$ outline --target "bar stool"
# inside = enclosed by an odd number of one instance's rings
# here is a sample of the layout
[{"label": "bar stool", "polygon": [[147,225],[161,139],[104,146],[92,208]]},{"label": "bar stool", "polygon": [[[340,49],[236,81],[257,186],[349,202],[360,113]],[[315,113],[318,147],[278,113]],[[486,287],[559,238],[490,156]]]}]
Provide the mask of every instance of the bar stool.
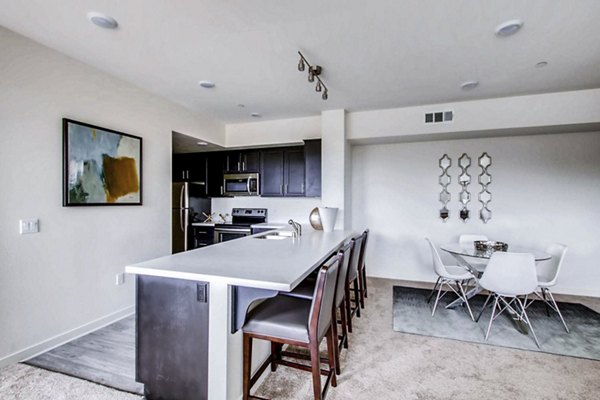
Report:
[{"label": "bar stool", "polygon": [[362,234],[363,238],[363,242],[361,250],[359,265],[359,274],[361,291],[361,295],[360,299],[361,303],[361,306],[364,310],[364,299],[368,297],[367,292],[366,267],[366,251],[369,233],[369,229],[367,229]]},{"label": "bar stool", "polygon": [[[243,400],[261,399],[250,395],[250,390],[270,363],[274,372],[279,364],[312,372],[314,400],[322,400],[325,396],[330,385],[337,386],[336,378],[334,349],[335,345],[332,326],[332,312],[335,299],[336,281],[339,265],[339,259],[336,255],[329,260],[320,268],[312,302],[301,298],[279,295],[265,301],[251,311],[243,328]],[[255,375],[251,377],[252,343],[253,338],[271,341],[271,355],[259,368]],[[281,355],[280,349],[283,344],[287,344],[310,349],[311,367],[304,365],[284,360]],[[322,370],[320,363],[319,346],[323,339],[327,337],[328,361],[329,369]],[[327,377],[323,390],[321,390],[321,373]]]},{"label": "bar stool", "polygon": [[[352,317],[355,315],[360,318],[360,293],[362,292],[359,277],[359,269],[360,255],[364,240],[364,236],[362,234],[352,239],[354,243],[351,253],[345,289],[345,293],[346,301],[345,300],[348,327],[348,331],[352,333]],[[350,296],[353,291],[354,297]]]},{"label": "bar stool", "polygon": [[[336,373],[341,375],[341,367],[339,357],[340,352],[342,348],[348,348],[348,337],[347,318],[345,304],[346,299],[345,292],[345,288],[350,257],[354,244],[354,240],[350,240],[343,248],[338,251],[337,256],[339,259],[339,268],[336,286],[334,307],[332,313],[332,320],[336,322],[332,324],[334,338],[339,340],[338,345],[335,350]],[[305,280],[295,289],[291,292],[282,292],[281,295],[301,298],[307,300],[312,300],[314,295],[314,288],[315,284]],[[304,358],[304,356],[295,352],[284,351],[282,354],[289,357]],[[338,334],[337,324],[337,310],[340,310],[340,323],[342,334]]]}]

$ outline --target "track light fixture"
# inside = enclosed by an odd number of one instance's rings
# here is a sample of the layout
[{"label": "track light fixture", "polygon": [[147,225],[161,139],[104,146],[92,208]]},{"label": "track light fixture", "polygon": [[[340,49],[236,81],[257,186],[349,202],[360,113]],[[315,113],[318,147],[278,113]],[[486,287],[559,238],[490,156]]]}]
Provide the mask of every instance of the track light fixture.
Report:
[{"label": "track light fixture", "polygon": [[298,71],[303,72],[308,65],[308,82],[314,82],[316,78],[317,82],[315,88],[316,92],[322,92],[322,99],[327,101],[328,97],[328,90],[326,86],[320,77],[322,70],[321,66],[315,65],[311,65],[306,59],[300,51],[298,51],[300,58],[298,65]]}]

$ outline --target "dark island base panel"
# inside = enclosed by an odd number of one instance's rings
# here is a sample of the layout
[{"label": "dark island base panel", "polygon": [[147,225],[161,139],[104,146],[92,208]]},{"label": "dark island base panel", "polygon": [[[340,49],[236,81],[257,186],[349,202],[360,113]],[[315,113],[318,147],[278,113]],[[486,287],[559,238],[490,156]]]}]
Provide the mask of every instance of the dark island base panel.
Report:
[{"label": "dark island base panel", "polygon": [[208,396],[208,350],[209,306],[208,299],[209,283],[202,282],[138,275],[136,290],[136,380],[145,385],[145,399],[150,400],[206,400]]}]

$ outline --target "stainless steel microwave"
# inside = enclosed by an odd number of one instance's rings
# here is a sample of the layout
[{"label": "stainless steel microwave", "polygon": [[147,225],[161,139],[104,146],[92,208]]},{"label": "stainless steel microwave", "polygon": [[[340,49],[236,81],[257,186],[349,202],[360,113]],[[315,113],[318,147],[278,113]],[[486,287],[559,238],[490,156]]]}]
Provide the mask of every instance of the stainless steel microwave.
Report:
[{"label": "stainless steel microwave", "polygon": [[259,173],[236,173],[234,174],[225,174],[223,186],[224,195],[229,196],[259,196]]}]

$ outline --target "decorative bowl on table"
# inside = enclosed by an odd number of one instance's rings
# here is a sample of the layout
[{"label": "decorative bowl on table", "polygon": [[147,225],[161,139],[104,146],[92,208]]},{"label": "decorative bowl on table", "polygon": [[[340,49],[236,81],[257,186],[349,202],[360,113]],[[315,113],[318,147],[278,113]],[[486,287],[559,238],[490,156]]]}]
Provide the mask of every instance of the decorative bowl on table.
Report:
[{"label": "decorative bowl on table", "polygon": [[476,250],[479,251],[501,251],[506,252],[508,249],[508,244],[504,242],[496,241],[485,241],[482,240],[478,241],[474,241],[474,245]]}]

